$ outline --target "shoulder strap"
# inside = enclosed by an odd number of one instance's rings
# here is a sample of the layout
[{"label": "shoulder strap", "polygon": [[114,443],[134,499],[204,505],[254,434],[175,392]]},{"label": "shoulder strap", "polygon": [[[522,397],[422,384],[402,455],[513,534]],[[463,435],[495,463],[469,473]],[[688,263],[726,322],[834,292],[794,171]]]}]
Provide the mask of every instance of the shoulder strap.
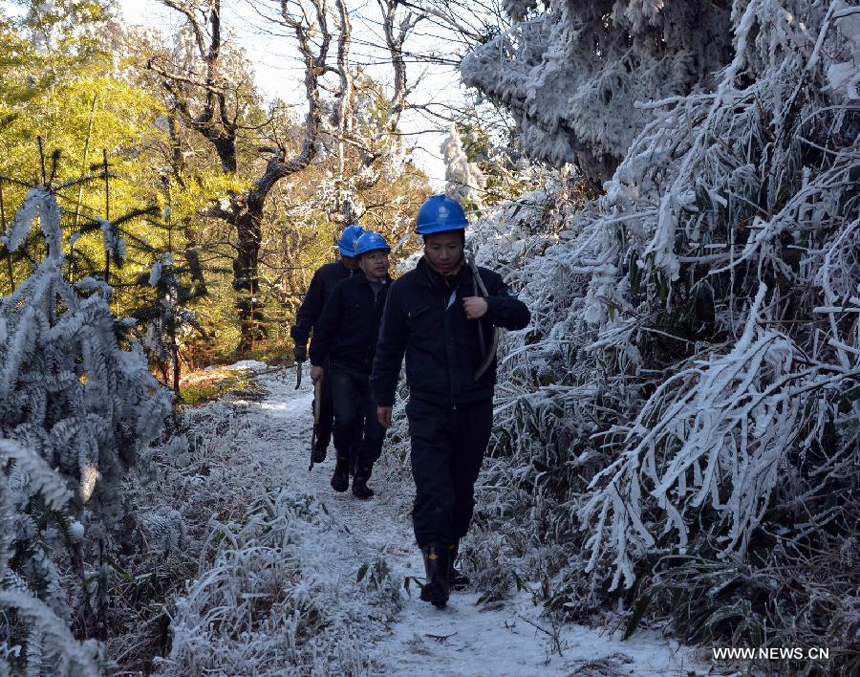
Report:
[{"label": "shoulder strap", "polygon": [[[483,329],[483,324],[479,319],[478,324],[478,331],[480,346],[481,350],[485,353],[484,359],[474,375],[476,381],[484,374],[494,359],[498,348],[499,332],[499,328],[493,325],[492,334],[489,347],[486,347]],[[466,261],[472,273],[473,280],[474,296],[480,296],[487,297],[489,296],[486,286],[481,278],[479,270],[473,256],[467,256]]]}]

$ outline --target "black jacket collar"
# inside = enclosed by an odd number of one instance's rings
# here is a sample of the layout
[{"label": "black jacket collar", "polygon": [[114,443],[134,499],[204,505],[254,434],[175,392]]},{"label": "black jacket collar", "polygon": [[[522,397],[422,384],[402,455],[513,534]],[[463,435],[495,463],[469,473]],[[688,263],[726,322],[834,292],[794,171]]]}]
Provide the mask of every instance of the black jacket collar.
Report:
[{"label": "black jacket collar", "polygon": [[416,266],[418,273],[418,278],[424,285],[434,289],[454,289],[460,286],[469,274],[468,267],[468,263],[465,259],[457,274],[451,277],[447,278],[437,271],[433,269],[428,260],[423,255]]},{"label": "black jacket collar", "polygon": [[[368,286],[370,285],[370,281],[361,269],[356,271],[357,283],[363,284]],[[384,286],[390,285],[392,278],[387,273],[382,279],[380,283]]]},{"label": "black jacket collar", "polygon": [[344,277],[350,277],[356,273],[361,272],[360,269],[352,270],[346,267],[342,259],[339,258],[336,262],[340,269],[340,274]]}]

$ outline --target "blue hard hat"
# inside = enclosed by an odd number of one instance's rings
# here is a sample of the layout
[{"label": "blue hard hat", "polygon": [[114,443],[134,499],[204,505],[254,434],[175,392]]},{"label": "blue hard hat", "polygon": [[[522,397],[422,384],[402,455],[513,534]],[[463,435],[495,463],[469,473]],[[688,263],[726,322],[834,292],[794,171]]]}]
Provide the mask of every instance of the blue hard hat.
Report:
[{"label": "blue hard hat", "polygon": [[346,227],[337,243],[340,253],[344,256],[351,257],[355,257],[355,244],[359,237],[365,232],[363,228],[356,224],[351,224]]},{"label": "blue hard hat", "polygon": [[416,220],[416,232],[423,235],[448,231],[465,229],[468,223],[462,208],[456,201],[444,195],[431,195],[423,204],[419,210]]},{"label": "blue hard hat", "polygon": [[387,252],[392,251],[386,240],[380,233],[369,231],[365,231],[357,240],[355,246],[355,256],[359,256],[365,253],[376,250],[383,250]]}]

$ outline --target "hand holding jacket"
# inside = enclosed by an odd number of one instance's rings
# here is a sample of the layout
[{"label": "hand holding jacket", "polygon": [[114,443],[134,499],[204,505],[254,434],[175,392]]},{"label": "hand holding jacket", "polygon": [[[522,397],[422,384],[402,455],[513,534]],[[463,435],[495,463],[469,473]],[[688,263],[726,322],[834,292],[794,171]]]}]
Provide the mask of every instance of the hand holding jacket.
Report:
[{"label": "hand holding jacket", "polygon": [[467,297],[463,299],[464,310],[468,320],[477,320],[484,316],[488,310],[489,305],[486,299],[482,297]]}]

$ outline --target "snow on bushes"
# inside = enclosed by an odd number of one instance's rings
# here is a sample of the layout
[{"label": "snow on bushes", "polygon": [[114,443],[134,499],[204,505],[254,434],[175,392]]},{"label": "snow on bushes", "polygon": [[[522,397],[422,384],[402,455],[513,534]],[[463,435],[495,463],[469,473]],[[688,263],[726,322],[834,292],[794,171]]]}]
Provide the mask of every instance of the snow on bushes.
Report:
[{"label": "snow on bushes", "polygon": [[[382,559],[358,569],[363,553],[354,552],[355,542],[322,511],[317,500],[309,496],[296,498],[295,492],[281,487],[257,497],[240,518],[230,523],[214,522],[201,552],[197,576],[177,602],[171,625],[172,645],[169,656],[161,662],[160,675],[183,675],[208,669],[236,675],[280,675],[286,670],[308,675],[372,673],[369,639],[380,634],[399,604],[400,589],[389,575]],[[330,562],[340,554],[357,564],[359,581],[344,579],[330,569]]]},{"label": "snow on bushes", "polygon": [[485,188],[486,180],[478,167],[468,159],[464,151],[462,141],[456,125],[452,124],[448,135],[440,147],[446,165],[446,194],[461,203],[481,205],[481,190]]},{"label": "snow on bushes", "polygon": [[[149,655],[153,653],[158,612],[167,598],[169,646],[152,667],[157,675],[186,675],[208,670],[230,675],[331,674],[377,674],[383,667],[372,662],[373,640],[383,636],[402,602],[401,583],[390,576],[384,555],[367,546],[360,534],[354,534],[331,515],[322,502],[332,500],[330,495],[310,496],[302,487],[307,475],[293,473],[285,456],[300,456],[299,468],[306,469],[304,440],[290,439],[282,419],[269,407],[226,399],[183,411],[181,427],[186,432],[154,450],[148,482],[128,486],[146,524],[151,524],[175,511],[184,523],[180,548],[167,551],[158,568],[169,578],[167,594],[151,603],[143,619],[111,648],[114,655],[141,651],[140,642],[149,635]],[[306,397],[289,386],[288,419],[299,416],[295,403],[308,410]],[[252,368],[266,366],[249,362],[243,364]]]},{"label": "snow on bushes", "polygon": [[[730,14],[709,3],[689,39],[726,21],[724,35],[695,80],[655,76],[695,55],[670,34],[652,54],[641,54],[644,33],[675,23],[680,31],[700,3],[558,3],[477,50],[463,62],[463,78],[512,111],[524,129],[524,146],[536,157],[578,161],[593,179],[594,166],[575,145],[618,159],[600,198],[580,206],[563,198],[564,185],[550,188],[542,211],[525,201],[502,206],[478,225],[478,259],[499,262],[534,314],[531,327],[504,338],[494,451],[484,474],[486,508],[479,517],[493,530],[506,532],[524,566],[543,577],[548,607],[580,615],[616,596],[673,613],[682,632],[700,639],[733,632],[735,642],[767,635],[779,644],[840,647],[832,666],[846,670],[860,620],[850,600],[856,575],[860,440],[860,117],[848,86],[833,86],[833,67],[855,58],[854,7],[838,2],[734,1]],[[606,34],[628,30],[630,41],[583,54],[590,11],[613,5]],[[530,515],[531,551],[502,517],[513,513]],[[612,103],[592,100],[599,80],[612,75]],[[534,262],[517,254],[525,246],[544,250]],[[614,127],[632,124],[629,134]]]},{"label": "snow on bushes", "polygon": [[[92,639],[79,644],[67,626],[67,611],[59,574],[48,550],[54,543],[37,543],[25,561],[25,567],[11,567],[11,561],[21,548],[20,538],[15,537],[22,518],[31,518],[29,507],[33,501],[43,502],[42,510],[64,511],[72,495],[62,477],[35,452],[10,440],[0,438],[0,516],[2,523],[0,539],[0,606],[6,611],[0,637],[0,667],[7,675],[11,666],[26,664],[29,674],[45,674],[94,676],[99,674],[98,647]],[[53,541],[60,541],[60,534],[54,530]]]}]

